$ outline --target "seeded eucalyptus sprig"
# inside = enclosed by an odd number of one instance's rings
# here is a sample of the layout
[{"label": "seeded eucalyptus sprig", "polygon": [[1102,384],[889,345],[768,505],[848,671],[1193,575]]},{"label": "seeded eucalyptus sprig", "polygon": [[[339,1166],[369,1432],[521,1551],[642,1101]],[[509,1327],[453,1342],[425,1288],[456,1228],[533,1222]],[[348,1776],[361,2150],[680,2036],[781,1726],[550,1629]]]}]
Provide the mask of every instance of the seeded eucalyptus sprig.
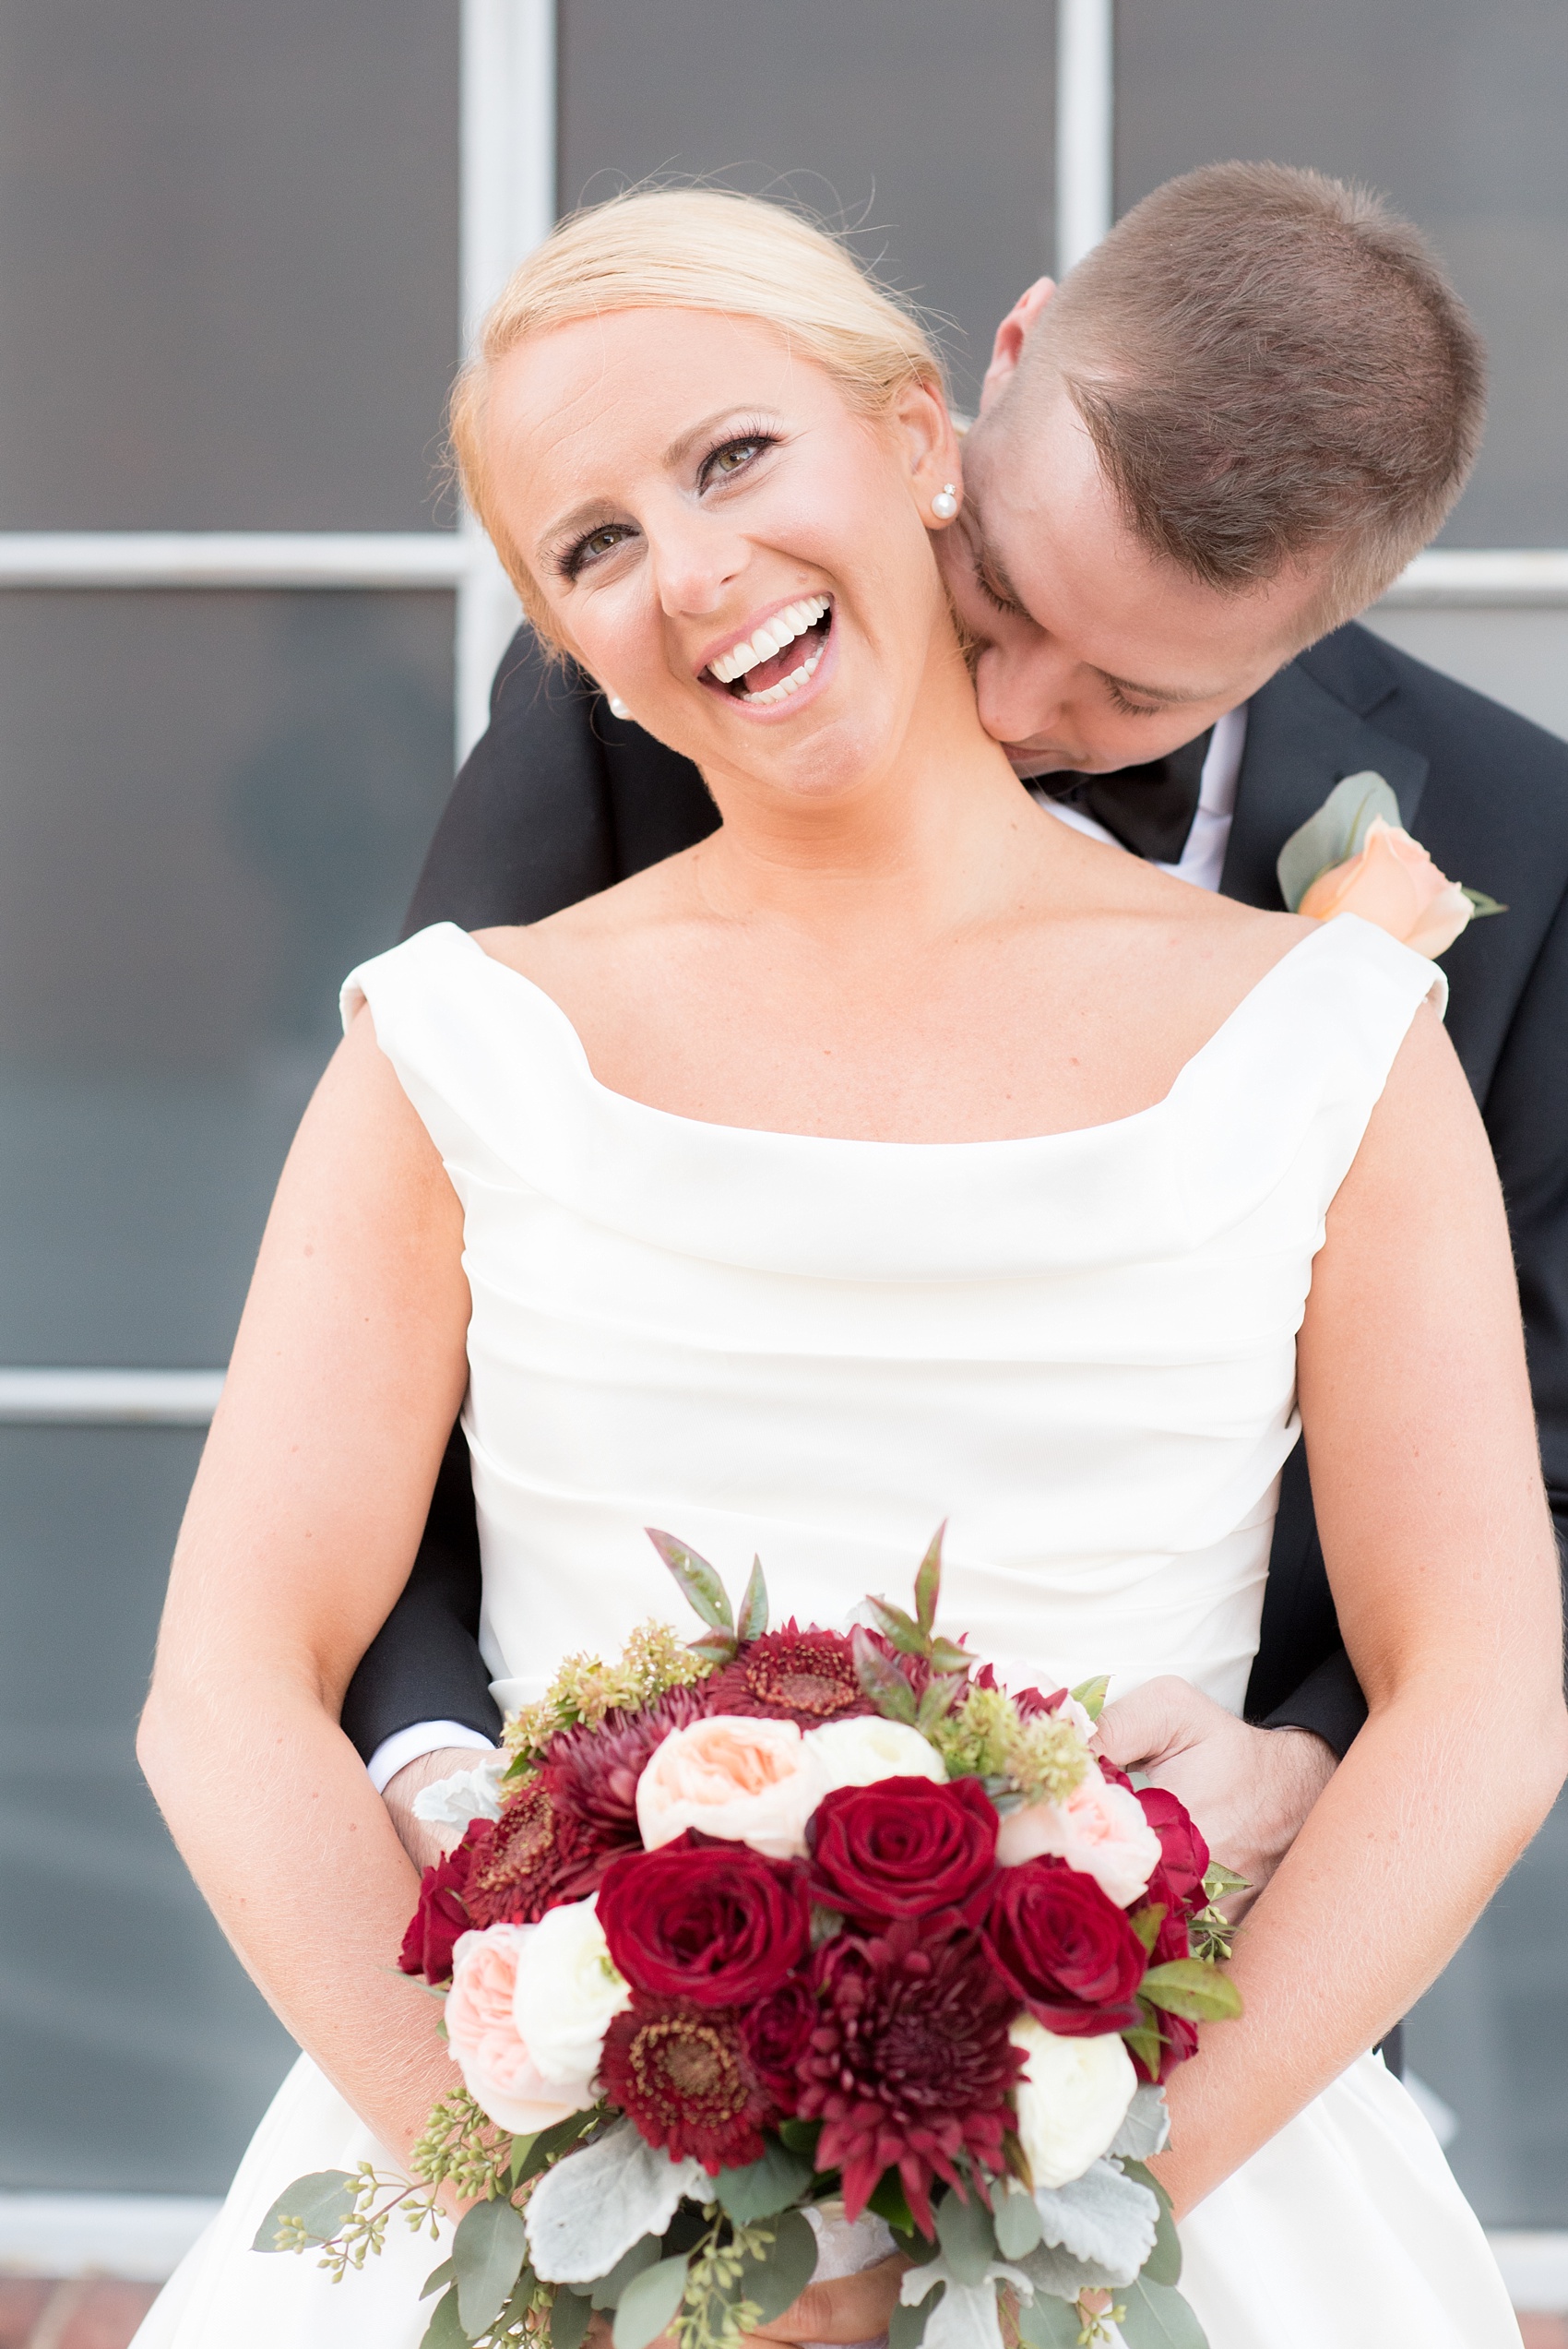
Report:
[{"label": "seeded eucalyptus sprig", "polygon": [[690,1604],[710,1629],[689,1644],[692,1651],[719,1664],[732,1661],[740,1645],[762,1636],[768,1628],[769,1608],[766,1588],[760,1557],[754,1557],[737,1621],[722,1581],[711,1564],[671,1535],[652,1527],[644,1529]]}]

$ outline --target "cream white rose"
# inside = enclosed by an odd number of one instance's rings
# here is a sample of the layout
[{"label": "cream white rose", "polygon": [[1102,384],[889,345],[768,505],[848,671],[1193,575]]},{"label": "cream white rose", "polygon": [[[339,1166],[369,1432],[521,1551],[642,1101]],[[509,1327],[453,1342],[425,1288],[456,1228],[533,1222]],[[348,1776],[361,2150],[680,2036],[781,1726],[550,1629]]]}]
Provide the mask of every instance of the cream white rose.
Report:
[{"label": "cream white rose", "polygon": [[836,1721],[806,1733],[805,1741],[823,1775],[823,1791],[869,1785],[891,1777],[917,1777],[944,1783],[947,1773],[942,1758],[925,1737],[912,1726],[874,1715]]},{"label": "cream white rose", "polygon": [[589,2077],[566,2080],[544,2074],[519,2026],[516,2010],[516,1979],[519,1959],[539,1926],[502,1924],[461,1936],[455,1946],[453,1983],[445,2002],[445,2017],[450,2047],[469,2090],[484,2112],[501,2127],[518,2135],[536,2132],[594,2104],[594,2093]]},{"label": "cream white rose", "polygon": [[638,1825],[646,1848],[655,1850],[692,1828],[720,1840],[736,1841],[776,1859],[804,1855],[806,1822],[826,1790],[816,1761],[801,1730],[791,1722],[741,1716],[712,1715],[671,1733],[654,1751],[638,1779],[636,1798]]},{"label": "cream white rose", "polygon": [[1128,2048],[1118,2035],[1071,2037],[1054,2034],[1027,2015],[1012,2025],[1009,2037],[1028,2057],[1028,2070],[1016,2088],[1018,2134],[1036,2185],[1057,2189],[1080,2176],[1111,2146],[1138,2084]]},{"label": "cream white rose", "polygon": [[1092,1875],[1117,1907],[1128,1908],[1142,1895],[1161,1858],[1161,1846],[1134,1794],[1104,1780],[1094,1767],[1063,1803],[1039,1802],[1012,1813],[1002,1820],[998,1840],[998,1859],[1004,1866],[1015,1866],[1044,1853],[1058,1855],[1077,1870]]},{"label": "cream white rose", "polygon": [[517,1960],[513,2000],[517,2029],[542,2077],[574,2082],[590,2081],[597,2071],[606,2032],[612,2020],[630,2004],[631,1991],[611,1958],[593,1898],[550,1910],[531,1931]]}]

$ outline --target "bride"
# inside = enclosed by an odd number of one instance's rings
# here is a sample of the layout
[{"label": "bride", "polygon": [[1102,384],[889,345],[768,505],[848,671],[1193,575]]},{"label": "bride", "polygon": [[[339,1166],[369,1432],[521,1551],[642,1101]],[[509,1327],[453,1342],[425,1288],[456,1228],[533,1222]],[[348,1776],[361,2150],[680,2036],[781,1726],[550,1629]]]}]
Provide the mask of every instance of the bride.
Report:
[{"label": "bride", "polygon": [[388,1819],[337,1722],[343,1688],[408,1573],[451,1420],[465,1397],[485,1560],[485,1651],[517,1702],[572,1649],[613,1651],[639,1619],[679,1608],[640,1528],[669,1525],[735,1577],[757,1549],[787,1609],[833,1622],[866,1590],[900,1591],[937,1520],[951,1519],[944,1602],[1005,1676],[1051,1686],[1111,1670],[1120,1689],[1175,1671],[1238,1709],[1255,1642],[1278,1471],[1302,1426],[1336,1607],[1372,1716],[1240,1935],[1232,1971],[1246,2005],[1175,2078],[1165,2177],[1182,2224],[1186,2292],[1218,2349],[1499,2349],[1518,2336],[1483,2237],[1407,2093],[1369,2050],[1432,1979],[1546,1813],[1568,1763],[1557,1592],[1503,1208],[1477,1112],[1440,1023],[1441,974],[1376,929],[1248,911],[1072,831],[1033,803],[980,725],[932,548],[956,508],[960,465],[935,361],[917,328],[827,240],[773,207],[705,193],[627,198],[566,223],[514,279],[457,394],[454,431],[466,485],[538,627],[706,775],[723,822],[701,845],[531,929],[422,932],[349,981],[345,1033],[288,1160],[177,1555],[140,1752],[180,1847],[244,1961],[307,2053],[262,2125],[226,2204],[137,2335],[143,2348],[419,2343],[430,2245],[399,2241],[339,2292],[308,2262],[249,2251],[268,2203],[301,2171],[404,2157],[450,2073],[427,1997],[392,1965],[417,1888]]}]

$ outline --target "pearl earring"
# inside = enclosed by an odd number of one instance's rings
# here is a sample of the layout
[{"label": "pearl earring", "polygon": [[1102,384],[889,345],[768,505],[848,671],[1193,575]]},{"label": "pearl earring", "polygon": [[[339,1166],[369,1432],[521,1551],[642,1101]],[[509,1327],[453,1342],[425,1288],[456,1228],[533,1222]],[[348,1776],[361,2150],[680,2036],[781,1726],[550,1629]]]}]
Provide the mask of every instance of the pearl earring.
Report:
[{"label": "pearl earring", "polygon": [[955,518],[958,510],[958,503],[955,484],[948,482],[932,500],[932,512],[936,519],[944,522],[949,521]]},{"label": "pearl earring", "polygon": [[620,720],[628,720],[631,714],[627,705],[617,695],[611,693],[608,698],[608,705],[612,715]]}]

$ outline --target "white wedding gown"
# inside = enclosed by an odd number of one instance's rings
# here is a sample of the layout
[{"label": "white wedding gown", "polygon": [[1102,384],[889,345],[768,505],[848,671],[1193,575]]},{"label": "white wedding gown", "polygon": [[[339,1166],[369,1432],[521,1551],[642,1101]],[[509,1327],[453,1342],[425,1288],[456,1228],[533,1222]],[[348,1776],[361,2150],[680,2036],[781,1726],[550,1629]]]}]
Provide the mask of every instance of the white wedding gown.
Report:
[{"label": "white wedding gown", "polygon": [[[948,1518],[942,1619],[1016,1685],[1061,1686],[1109,1670],[1113,1691],[1173,1672],[1239,1710],[1256,1641],[1279,1471],[1296,1438],[1294,1347],[1324,1218],[1415,1010],[1442,977],[1380,931],[1345,916],[1300,942],[1244,1000],[1154,1108],[1099,1127],[1030,1139],[917,1146],[793,1136],[695,1123],[601,1087],[567,1019],[547,996],[448,924],[429,929],[355,972],[344,999],[369,1001],[380,1043],[439,1149],[465,1210],[471,1383],[467,1410],[484,1561],[483,1644],[505,1701],[536,1693],[567,1651],[614,1652],[639,1620],[685,1614],[642,1528],[666,1527],[714,1561],[738,1597],[754,1551],[763,1556],[776,1614],[833,1624],[868,1590],[902,1600],[937,1521]],[[1492,2258],[1423,2117],[1378,2057],[1368,2053],[1184,2222],[1185,2290],[1218,2349],[1517,2349],[1518,2334]],[[224,2206],[136,2336],[138,2349],[415,2349],[431,2312],[417,2289],[443,2251],[398,2232],[385,2257],[336,2287],[306,2259],[252,2254],[252,2235],[276,2195],[298,2174],[387,2156],[305,2058],[264,2118]]]}]

